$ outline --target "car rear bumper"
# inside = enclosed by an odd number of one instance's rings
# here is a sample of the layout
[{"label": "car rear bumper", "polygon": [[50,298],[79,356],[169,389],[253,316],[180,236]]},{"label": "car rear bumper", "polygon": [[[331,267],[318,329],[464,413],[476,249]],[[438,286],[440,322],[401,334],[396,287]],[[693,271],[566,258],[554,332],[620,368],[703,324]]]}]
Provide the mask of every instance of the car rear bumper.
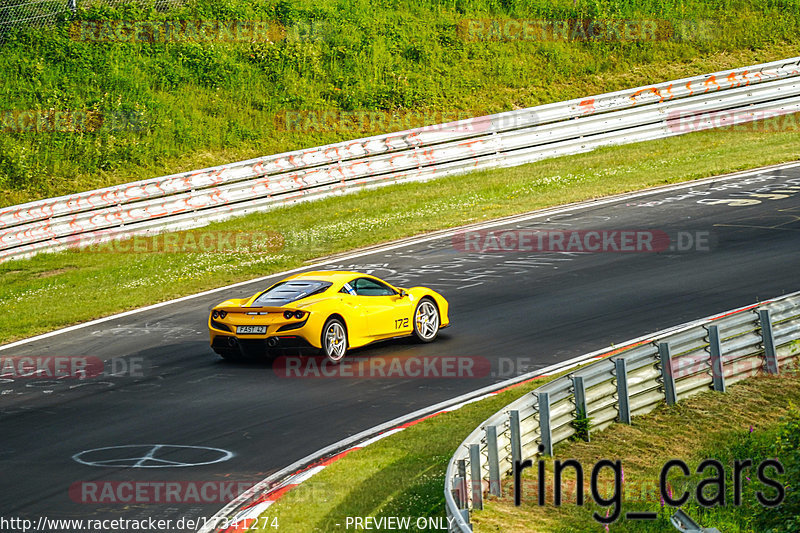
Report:
[{"label": "car rear bumper", "polygon": [[260,324],[256,322],[248,325],[266,326],[266,332],[262,334],[245,334],[236,332],[237,325],[228,321],[209,319],[207,324],[209,331],[211,347],[219,353],[219,350],[235,350],[237,344],[244,346],[258,346],[262,345],[271,348],[301,344],[319,348],[319,332],[312,321],[308,317],[304,321],[283,321],[275,323]]},{"label": "car rear bumper", "polygon": [[292,335],[273,336],[257,339],[237,337],[233,335],[218,334],[212,337],[211,348],[220,355],[228,355],[236,357],[250,357],[278,355],[288,350],[315,351],[316,349],[303,337]]}]

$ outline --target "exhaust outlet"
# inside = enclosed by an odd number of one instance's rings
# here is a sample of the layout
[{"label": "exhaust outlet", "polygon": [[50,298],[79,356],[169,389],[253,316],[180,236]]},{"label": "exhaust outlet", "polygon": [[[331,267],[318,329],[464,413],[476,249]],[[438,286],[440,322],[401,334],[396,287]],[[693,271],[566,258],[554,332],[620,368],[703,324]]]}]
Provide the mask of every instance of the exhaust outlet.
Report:
[{"label": "exhaust outlet", "polygon": [[269,347],[273,347],[277,346],[278,342],[278,340],[276,337],[272,337],[267,340],[267,344]]},{"label": "exhaust outlet", "polygon": [[227,342],[230,347],[235,347],[237,344],[237,339],[234,337],[228,337]]}]

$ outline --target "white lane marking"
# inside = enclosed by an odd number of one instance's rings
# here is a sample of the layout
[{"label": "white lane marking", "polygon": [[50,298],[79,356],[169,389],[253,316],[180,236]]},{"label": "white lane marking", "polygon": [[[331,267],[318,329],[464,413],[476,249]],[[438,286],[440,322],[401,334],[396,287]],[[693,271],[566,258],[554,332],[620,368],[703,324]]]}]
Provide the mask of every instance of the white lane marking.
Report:
[{"label": "white lane marking", "polygon": [[458,410],[465,406],[488,398],[496,394],[493,392],[456,404],[440,412],[450,412]]},{"label": "white lane marking", "polygon": [[275,502],[274,500],[268,500],[258,503],[251,507],[244,508],[227,522],[234,524],[247,520],[249,522],[250,520],[258,518],[258,516]]},{"label": "white lane marking", "polygon": [[325,468],[325,465],[318,465],[307,470],[303,472],[292,478],[292,484],[299,484],[307,480]]},{"label": "white lane marking", "polygon": [[404,430],[404,427],[400,427],[385,432],[378,435],[374,437],[364,441],[350,448],[351,449],[360,449],[389,436],[397,433]]},{"label": "white lane marking", "polygon": [[605,198],[539,210],[521,215],[516,215],[482,223],[454,228],[414,239],[376,247],[358,252],[258,278],[244,281],[140,308],[78,324],[0,346],[0,351],[19,346],[58,335],[140,313],[216,293],[316,268],[369,255],[377,254],[449,237],[469,227],[477,230],[499,226],[586,208],[599,206],[631,199],[694,187],[710,182],[731,180],[783,169],[798,167],[800,163],[778,165],[696,180],[674,185],[659,187],[612,196]]}]

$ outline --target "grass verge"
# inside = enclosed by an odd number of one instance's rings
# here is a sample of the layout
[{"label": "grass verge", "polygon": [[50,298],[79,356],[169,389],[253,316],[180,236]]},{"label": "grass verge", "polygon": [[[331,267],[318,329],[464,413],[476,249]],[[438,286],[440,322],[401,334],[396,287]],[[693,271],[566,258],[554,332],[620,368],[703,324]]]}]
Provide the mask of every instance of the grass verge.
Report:
[{"label": "grass verge", "polygon": [[[296,267],[314,258],[457,225],[500,217],[566,203],[800,159],[800,146],[797,142],[798,121],[783,121],[783,131],[772,131],[772,120],[760,127],[704,131],[657,141],[605,148],[590,153],[548,160],[514,168],[472,173],[428,182],[403,184],[281,208],[216,224],[197,231],[280,232],[285,240],[284,249],[274,253],[144,253],[68,251],[0,264],[0,342],[7,342],[103,316]],[[61,302],[74,302],[81,305],[42,305],[43,298],[49,299],[57,293]]]},{"label": "grass verge", "polygon": [[[800,398],[800,375],[795,372],[776,377],[760,376],[732,386],[727,393],[704,393],[672,407],[663,406],[649,414],[635,419],[633,426],[617,425],[592,436],[592,443],[572,443],[556,446],[555,456],[575,458],[589,466],[601,458],[622,459],[625,477],[623,511],[657,510],[659,518],[651,523],[616,521],[608,531],[670,531],[666,518],[670,509],[661,510],[658,494],[653,492],[662,463],[671,458],[681,458],[694,467],[701,457],[716,457],[725,462],[744,453],[755,459],[761,454],[776,453],[768,445],[783,434],[786,416],[796,424],[800,421],[800,411],[791,411],[791,402]],[[419,518],[444,517],[443,487],[446,465],[459,443],[483,420],[517,398],[548,381],[553,377],[524,384],[497,396],[427,420],[344,457],[282,497],[263,514],[279,523],[279,530],[302,533],[346,531],[346,517],[412,517],[412,525]],[[561,508],[535,506],[535,479],[528,469],[524,475],[523,506],[514,507],[510,478],[504,481],[504,499],[489,498],[484,511],[471,514],[475,531],[588,532],[606,531],[590,515],[601,508],[592,504],[578,508],[569,498]],[[756,533],[747,527],[747,510],[753,511],[753,505],[700,512],[696,505],[687,509],[707,526],[718,527],[726,533]],[[752,504],[753,484],[745,492],[745,503]],[[548,484],[552,486],[552,462],[548,463]],[[257,531],[275,531],[269,526]],[[677,497],[679,484],[673,481]]]},{"label": "grass verge", "polygon": [[[554,456],[561,459],[571,458],[581,463],[586,471],[584,506],[575,505],[576,487],[565,480],[564,500],[560,508],[553,505],[553,461],[547,460],[547,505],[538,506],[535,469],[523,473],[521,506],[516,507],[509,489],[502,499],[490,499],[483,511],[472,514],[476,532],[503,531],[547,533],[652,532],[674,531],[668,520],[676,509],[662,503],[658,486],[661,469],[669,459],[680,459],[688,465],[693,475],[683,477],[677,469],[670,472],[668,489],[676,499],[686,490],[690,496],[682,509],[704,527],[715,527],[726,533],[788,533],[796,530],[800,499],[797,474],[800,464],[798,445],[800,438],[800,376],[796,369],[779,376],[759,376],[734,385],[725,393],[703,393],[671,407],[663,406],[646,415],[636,418],[631,426],[618,424],[592,436],[592,441],[567,443],[556,446]],[[592,517],[594,512],[603,517],[614,513],[614,504],[600,505],[591,498],[588,477],[592,467],[601,459],[621,460],[624,476],[621,490],[621,518],[606,528]],[[698,464],[707,459],[717,459],[724,467],[724,504],[706,508],[698,502],[697,489],[701,480],[717,476],[715,467],[695,475]],[[773,509],[758,504],[756,491],[774,499],[777,493],[757,480],[757,467],[763,460],[777,458],[787,470],[782,477],[769,469],[768,474],[787,488],[783,506]],[[734,502],[733,461],[751,459],[754,466],[743,473],[740,505]],[[616,488],[611,475],[601,475],[599,485],[603,499],[612,497]],[[624,514],[631,512],[656,512],[655,520],[625,520]],[[719,490],[713,486],[703,489],[704,497],[713,499]],[[568,468],[565,479],[575,481],[574,470]]]}]

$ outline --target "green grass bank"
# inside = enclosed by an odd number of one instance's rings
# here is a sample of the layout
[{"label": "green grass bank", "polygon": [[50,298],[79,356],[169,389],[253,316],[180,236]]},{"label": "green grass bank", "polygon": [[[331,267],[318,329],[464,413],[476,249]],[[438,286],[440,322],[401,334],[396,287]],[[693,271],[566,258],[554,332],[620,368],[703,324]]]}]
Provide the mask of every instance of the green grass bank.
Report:
[{"label": "green grass bank", "polygon": [[[0,206],[343,140],[397,129],[390,121],[397,117],[401,124],[421,125],[407,118],[417,112],[428,117],[471,116],[520,108],[798,55],[800,12],[796,0],[549,0],[534,3],[515,0],[291,0],[190,0],[166,13],[147,7],[147,0],[111,8],[99,0],[78,14],[77,21],[267,21],[285,30],[271,41],[205,42],[97,42],[70,31],[69,21],[39,29],[17,28],[4,32],[0,55]],[[520,38],[487,30],[488,21],[510,21],[630,21],[633,37],[584,40],[577,32]],[[386,119],[361,125],[306,124],[298,128],[280,125],[283,112],[296,110],[385,112]],[[52,111],[86,114],[86,126],[78,129],[69,119],[59,127],[46,118],[41,128],[20,119],[28,110],[43,116]],[[650,23],[659,29],[649,38],[639,26]],[[485,29],[469,33],[472,22]]]}]

